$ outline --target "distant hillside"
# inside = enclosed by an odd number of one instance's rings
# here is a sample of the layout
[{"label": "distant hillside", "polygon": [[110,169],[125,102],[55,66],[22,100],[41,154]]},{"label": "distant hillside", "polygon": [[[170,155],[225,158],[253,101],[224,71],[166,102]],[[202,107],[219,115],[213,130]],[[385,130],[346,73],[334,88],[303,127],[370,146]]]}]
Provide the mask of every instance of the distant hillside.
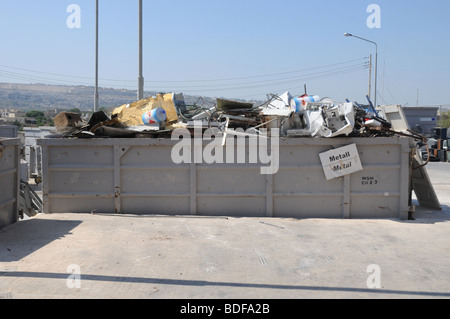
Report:
[{"label": "distant hillside", "polygon": [[[95,88],[84,86],[61,86],[41,84],[24,84],[0,83],[0,109],[9,108],[15,109],[34,110],[59,109],[63,110],[77,108],[83,111],[93,110]],[[133,90],[99,88],[99,107],[104,107],[108,109],[114,108],[128,103],[136,101],[137,91]],[[183,95],[187,104],[193,104],[200,98],[197,96]],[[144,96],[147,97],[154,95],[159,92],[145,92]],[[204,99],[209,102],[215,102],[215,98],[205,97]],[[178,94],[184,92],[174,92]]]}]

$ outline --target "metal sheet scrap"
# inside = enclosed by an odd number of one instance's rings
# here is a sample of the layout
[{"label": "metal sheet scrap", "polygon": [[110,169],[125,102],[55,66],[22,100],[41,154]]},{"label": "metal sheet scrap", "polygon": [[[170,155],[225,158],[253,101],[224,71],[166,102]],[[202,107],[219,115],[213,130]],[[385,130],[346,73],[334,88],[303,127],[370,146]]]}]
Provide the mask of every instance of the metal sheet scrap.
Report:
[{"label": "metal sheet scrap", "polygon": [[[220,98],[216,99],[216,103],[212,103],[200,97],[194,105],[186,105],[183,94],[167,93],[162,93],[152,97],[121,106],[113,110],[111,118],[101,111],[94,113],[87,125],[67,125],[61,137],[89,138],[98,137],[113,137],[118,138],[147,137],[170,138],[170,133],[177,128],[184,127],[192,131],[194,137],[193,126],[188,124],[197,121],[201,121],[203,130],[210,128],[217,128],[224,134],[233,129],[241,128],[250,134],[260,135],[261,131],[270,135],[270,130],[278,130],[281,137],[288,138],[301,138],[306,137],[323,138],[346,137],[382,137],[400,135],[392,129],[392,123],[381,116],[381,112],[376,110],[367,96],[369,104],[365,105],[347,100],[343,102],[336,102],[329,98],[309,95],[294,96],[288,91],[280,95],[274,94],[268,95],[267,101],[259,104]],[[155,126],[144,123],[143,114],[157,108],[163,108],[166,114],[166,121]]]}]

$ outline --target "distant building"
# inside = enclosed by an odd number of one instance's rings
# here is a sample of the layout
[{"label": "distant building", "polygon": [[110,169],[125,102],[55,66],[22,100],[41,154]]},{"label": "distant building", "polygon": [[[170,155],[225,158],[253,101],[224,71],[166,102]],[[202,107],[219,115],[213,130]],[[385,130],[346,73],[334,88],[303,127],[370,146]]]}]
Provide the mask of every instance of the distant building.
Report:
[{"label": "distant building", "polygon": [[30,126],[30,125],[34,126],[32,125],[37,125],[37,121],[36,118],[26,117],[27,118],[22,118],[23,120],[23,124]]},{"label": "distant building", "polygon": [[9,118],[10,116],[11,111],[8,109],[0,109],[0,117],[5,118]]},{"label": "distant building", "polygon": [[47,110],[44,112],[47,117],[55,117],[59,112],[60,114],[61,110],[55,109],[49,109],[51,110]]},{"label": "distant building", "polygon": [[14,125],[17,123],[30,126],[37,126],[37,123],[36,118],[24,117],[15,117],[3,118],[4,117],[0,118],[0,125]]},{"label": "distant building", "polygon": [[19,110],[9,109],[0,109],[0,117],[4,118],[13,119],[26,116],[25,115],[25,112]]}]

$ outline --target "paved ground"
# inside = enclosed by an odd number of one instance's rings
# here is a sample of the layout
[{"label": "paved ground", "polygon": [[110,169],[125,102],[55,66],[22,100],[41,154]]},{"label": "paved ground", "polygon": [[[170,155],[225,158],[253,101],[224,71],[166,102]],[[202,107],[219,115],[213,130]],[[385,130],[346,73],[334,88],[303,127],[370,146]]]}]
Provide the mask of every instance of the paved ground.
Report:
[{"label": "paved ground", "polygon": [[343,220],[238,218],[113,216],[109,215],[74,214],[40,215],[0,230],[0,298],[30,299],[35,298],[129,298],[233,299],[369,298],[450,298],[450,163],[430,163],[427,169],[444,210],[436,213],[419,207],[413,221],[383,220]]}]

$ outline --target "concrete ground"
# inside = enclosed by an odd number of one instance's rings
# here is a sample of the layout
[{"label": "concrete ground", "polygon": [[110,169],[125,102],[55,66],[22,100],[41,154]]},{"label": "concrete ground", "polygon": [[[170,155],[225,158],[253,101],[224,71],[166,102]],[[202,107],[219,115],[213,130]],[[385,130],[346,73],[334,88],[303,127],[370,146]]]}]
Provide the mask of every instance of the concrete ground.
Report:
[{"label": "concrete ground", "polygon": [[14,298],[21,299],[49,298],[92,299],[102,298],[113,299],[133,298],[146,299],[294,299],[308,298],[319,299],[450,298],[450,163],[430,163],[427,168],[443,208],[439,213],[418,207],[413,221],[385,220],[346,220],[180,217],[148,216],[122,216],[87,214],[70,214],[40,215],[0,230],[0,299]]}]

